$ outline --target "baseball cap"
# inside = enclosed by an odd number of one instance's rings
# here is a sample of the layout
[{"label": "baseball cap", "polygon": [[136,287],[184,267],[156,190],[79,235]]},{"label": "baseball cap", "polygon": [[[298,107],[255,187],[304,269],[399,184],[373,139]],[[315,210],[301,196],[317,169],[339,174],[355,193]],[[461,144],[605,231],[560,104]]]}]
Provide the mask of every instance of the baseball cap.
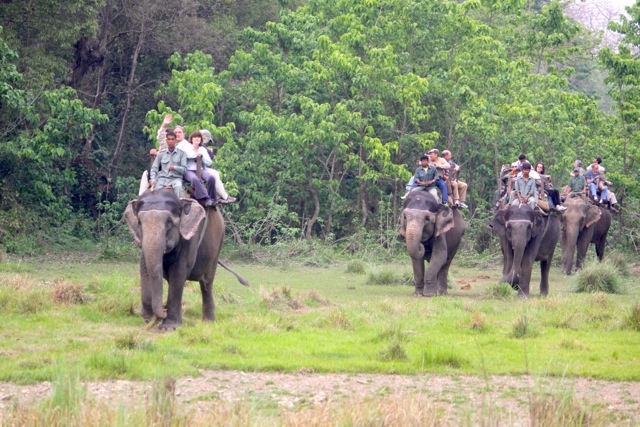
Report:
[{"label": "baseball cap", "polygon": [[574,167],[573,172],[580,172],[580,168],[575,168]]},{"label": "baseball cap", "polygon": [[439,154],[439,150],[434,148],[435,149],[432,149],[426,152],[428,153],[425,154],[429,154],[434,153]]}]

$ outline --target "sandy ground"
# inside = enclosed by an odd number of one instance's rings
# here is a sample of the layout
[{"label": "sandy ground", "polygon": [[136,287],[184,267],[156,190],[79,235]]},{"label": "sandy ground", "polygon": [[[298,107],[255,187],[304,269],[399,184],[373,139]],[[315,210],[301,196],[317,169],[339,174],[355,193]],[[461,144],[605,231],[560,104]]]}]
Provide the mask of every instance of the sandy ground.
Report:
[{"label": "sandy ground", "polygon": [[[380,396],[417,396],[433,403],[445,410],[448,419],[454,422],[466,413],[478,411],[484,402],[489,404],[507,424],[517,425],[528,418],[530,392],[559,394],[570,393],[586,408],[594,405],[617,419],[613,424],[628,425],[640,425],[640,382],[614,382],[581,378],[568,379],[521,376],[493,376],[488,379],[466,376],[415,375],[411,376],[360,374],[321,374],[300,372],[295,374],[230,371],[216,371],[202,370],[200,377],[186,377],[178,379],[175,386],[175,394],[179,404],[192,405],[194,410],[204,410],[212,402],[235,402],[258,401],[277,404],[282,410],[291,411],[327,404],[336,404]],[[87,389],[91,397],[114,404],[136,402],[142,403],[152,390],[153,383],[114,380],[87,383]],[[26,404],[50,397],[52,389],[49,381],[40,384],[23,386],[7,383],[0,383],[0,411],[5,411],[14,402]]]}]

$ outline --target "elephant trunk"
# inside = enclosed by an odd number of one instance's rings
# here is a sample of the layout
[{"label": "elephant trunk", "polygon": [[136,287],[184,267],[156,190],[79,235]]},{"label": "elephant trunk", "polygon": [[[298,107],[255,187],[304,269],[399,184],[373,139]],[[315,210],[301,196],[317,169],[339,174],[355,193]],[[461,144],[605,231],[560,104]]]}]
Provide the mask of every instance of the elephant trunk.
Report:
[{"label": "elephant trunk", "polygon": [[154,315],[159,319],[165,319],[167,315],[163,303],[163,258],[165,247],[165,236],[161,233],[156,232],[150,235],[146,234],[142,242],[142,253],[145,259],[145,264],[147,269],[148,283],[151,296],[151,307]]},{"label": "elephant trunk", "polygon": [[573,265],[577,242],[579,236],[579,232],[577,227],[573,227],[567,226],[562,241],[562,269],[564,274],[569,275],[572,273]]},{"label": "elephant trunk", "polygon": [[512,254],[512,265],[511,270],[502,281],[507,282],[516,287],[519,283],[522,270],[522,264],[525,251],[530,238],[529,223],[524,224],[516,224],[512,226],[512,236],[511,240]]},{"label": "elephant trunk", "polygon": [[406,247],[410,257],[416,260],[420,260],[424,259],[425,251],[424,246],[421,241],[423,229],[424,216],[421,221],[415,220],[408,221],[406,233]]}]

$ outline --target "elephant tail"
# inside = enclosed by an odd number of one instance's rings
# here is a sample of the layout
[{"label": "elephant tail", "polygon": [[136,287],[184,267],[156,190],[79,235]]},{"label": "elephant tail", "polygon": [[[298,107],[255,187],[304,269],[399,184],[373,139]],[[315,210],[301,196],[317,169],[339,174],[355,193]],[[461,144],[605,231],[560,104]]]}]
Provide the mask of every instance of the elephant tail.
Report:
[{"label": "elephant tail", "polygon": [[226,270],[228,271],[235,276],[240,283],[245,286],[249,286],[249,282],[236,273],[221,261],[219,260],[218,259],[218,264]]}]

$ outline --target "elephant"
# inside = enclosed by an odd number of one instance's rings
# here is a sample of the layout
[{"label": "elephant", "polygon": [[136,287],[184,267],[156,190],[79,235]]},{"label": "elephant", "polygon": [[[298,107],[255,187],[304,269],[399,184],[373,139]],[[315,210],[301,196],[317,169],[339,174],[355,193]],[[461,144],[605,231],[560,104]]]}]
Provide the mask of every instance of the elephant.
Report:
[{"label": "elephant", "polygon": [[[415,285],[414,296],[425,296],[446,295],[448,287],[447,281],[448,271],[465,231],[465,223],[458,209],[451,209],[438,203],[434,196],[424,191],[412,191],[405,198],[401,215],[401,227],[400,234],[406,238],[406,247],[412,262]],[[428,261],[428,267],[425,272],[424,260]]]},{"label": "elephant", "polygon": [[[225,226],[219,207],[203,207],[194,199],[179,199],[171,188],[144,192],[138,199],[130,201],[124,213],[124,218],[137,244],[142,248],[140,262],[142,317],[148,323],[154,316],[162,321],[160,328],[168,330],[176,328],[182,324],[182,297],[186,280],[199,281],[202,298],[202,320],[207,321],[215,321],[215,306],[212,291],[212,287],[224,238]],[[163,304],[163,277],[168,283],[168,294],[166,308]],[[249,284],[233,272],[243,285]]]},{"label": "elephant", "polygon": [[540,296],[547,297],[549,289],[549,273],[555,249],[560,236],[560,220],[555,213],[545,215],[537,209],[535,211],[527,205],[511,206],[498,210],[489,224],[500,238],[503,255],[503,277],[500,283],[510,283],[512,287],[518,291],[518,295],[522,298],[528,298],[530,290],[530,280],[534,262],[540,261],[541,278],[540,283]]},{"label": "elephant", "polygon": [[564,204],[566,208],[562,217],[562,270],[564,274],[570,275],[573,269],[574,255],[577,251],[576,264],[576,269],[582,269],[589,243],[594,243],[598,260],[603,261],[606,239],[611,223],[611,216],[607,209],[597,205],[583,197],[578,196],[566,200]]}]

